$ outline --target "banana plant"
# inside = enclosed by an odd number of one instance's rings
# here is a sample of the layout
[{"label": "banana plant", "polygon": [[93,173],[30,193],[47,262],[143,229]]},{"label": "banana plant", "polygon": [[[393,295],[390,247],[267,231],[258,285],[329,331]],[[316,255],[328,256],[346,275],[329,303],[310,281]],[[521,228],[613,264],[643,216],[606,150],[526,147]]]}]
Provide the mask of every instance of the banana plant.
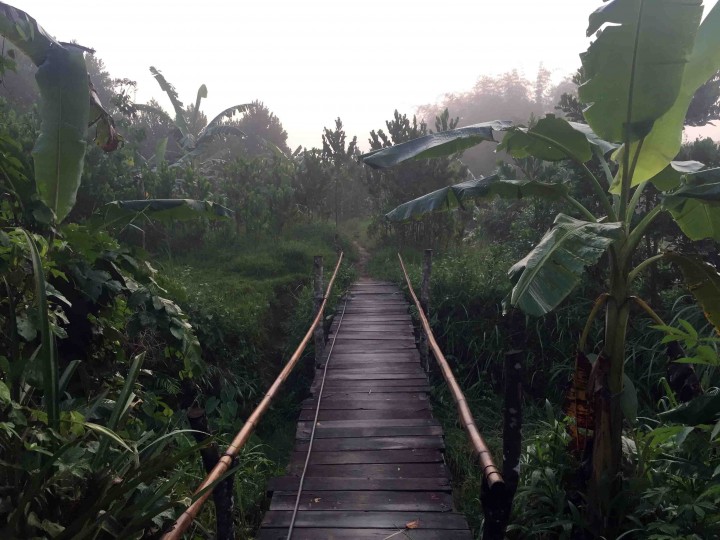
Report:
[{"label": "banana plant", "polygon": [[[720,6],[716,4],[702,21],[703,0],[610,0],[590,15],[587,33],[597,38],[581,56],[585,80],[578,91],[582,102],[591,104],[584,110],[586,124],[570,122],[549,114],[530,128],[495,121],[481,125],[487,129],[478,140],[477,128],[434,134],[368,154],[361,159],[372,168],[383,168],[409,160],[453,154],[478,142],[494,140],[493,131],[505,131],[500,148],[516,158],[533,157],[548,161],[571,160],[583,173],[572,181],[590,184],[604,215],[597,215],[569,195],[565,185],[491,177],[468,181],[437,191],[404,204],[387,214],[388,220],[401,221],[462,205],[474,198],[533,196],[565,201],[578,218],[562,214],[531,252],[508,271],[514,286],[509,301],[530,315],[540,316],[557,308],[579,281],[585,268],[598,262],[603,254],[608,254],[605,337],[602,352],[594,366],[589,391],[596,405],[592,473],[588,503],[591,516],[606,536],[612,538],[617,526],[617,508],[611,504],[621,485],[623,405],[628,399],[624,369],[627,329],[635,278],[650,265],[662,260],[678,265],[692,292],[716,328],[720,331],[720,273],[698,258],[672,252],[658,253],[634,265],[638,244],[662,212],[669,212],[689,239],[711,238],[720,242],[720,170],[703,170],[697,162],[673,162],[681,146],[683,121],[693,95],[720,67]],[[662,193],[662,203],[643,214],[638,203],[650,182]],[[599,178],[587,164],[594,159],[603,172]]]},{"label": "banana plant", "polygon": [[112,118],[103,107],[89,79],[83,54],[93,51],[74,44],[60,43],[53,38],[28,14],[0,1],[0,33],[30,58],[38,68],[36,75],[40,96],[41,129],[33,151],[35,170],[35,181],[40,198],[54,213],[58,224],[65,218],[74,204],[81,177],[86,145],[86,132],[89,126],[96,125],[96,143],[108,152],[116,149],[123,139],[116,132]]},{"label": "banana plant", "polygon": [[[138,104],[134,105],[135,110],[153,114],[163,119],[174,126],[174,136],[183,153],[175,163],[178,165],[190,163],[197,159],[202,160],[207,159],[208,147],[209,143],[222,136],[233,136],[242,138],[246,136],[242,130],[235,126],[224,124],[224,120],[249,111],[253,104],[243,104],[235,105],[224,110],[204,126],[200,126],[200,107],[202,99],[207,98],[208,92],[206,85],[202,84],[198,90],[194,106],[188,111],[180,100],[176,89],[157,68],[151,66],[150,71],[160,87],[170,100],[175,114],[174,118],[169,115],[162,109],[149,105]],[[163,150],[161,154],[164,158],[167,137],[161,141]],[[160,158],[156,151],[156,160]]]}]

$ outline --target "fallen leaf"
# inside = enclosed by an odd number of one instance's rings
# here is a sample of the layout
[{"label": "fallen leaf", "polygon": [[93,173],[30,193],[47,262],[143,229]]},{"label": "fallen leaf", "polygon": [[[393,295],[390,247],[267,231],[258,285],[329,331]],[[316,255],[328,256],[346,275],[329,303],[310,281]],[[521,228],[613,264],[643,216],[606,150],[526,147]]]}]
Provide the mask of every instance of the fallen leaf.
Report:
[{"label": "fallen leaf", "polygon": [[420,524],[420,519],[416,520],[406,523],[405,528],[408,529],[415,529],[419,528]]}]

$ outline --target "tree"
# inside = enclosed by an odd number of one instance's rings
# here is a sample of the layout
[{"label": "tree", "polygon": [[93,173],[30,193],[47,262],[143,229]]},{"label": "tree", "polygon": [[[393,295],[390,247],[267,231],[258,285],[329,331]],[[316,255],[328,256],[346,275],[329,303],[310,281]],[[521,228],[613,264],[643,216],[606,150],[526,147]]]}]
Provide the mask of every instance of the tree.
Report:
[{"label": "tree", "polygon": [[[405,161],[453,153],[483,141],[494,141],[494,131],[507,131],[500,148],[516,157],[532,156],[548,161],[572,160],[583,172],[583,177],[574,179],[591,184],[605,215],[597,216],[569,194],[565,185],[523,180],[503,180],[495,176],[472,180],[425,195],[393,210],[387,218],[401,220],[460,204],[477,197],[511,197],[534,196],[564,201],[577,218],[560,213],[537,247],[508,271],[514,285],[509,302],[531,315],[540,316],[554,310],[576,286],[586,266],[594,265],[607,253],[607,294],[599,301],[605,306],[605,334],[601,352],[593,368],[589,390],[596,414],[588,508],[598,527],[597,532],[613,538],[617,533],[618,508],[611,503],[620,490],[623,418],[629,413],[631,386],[627,384],[624,368],[627,331],[635,279],[652,264],[662,260],[677,264],[711,323],[720,330],[720,273],[700,257],[669,251],[658,252],[643,260],[637,260],[638,246],[663,211],[669,213],[689,240],[709,238],[719,241],[720,170],[700,170],[703,164],[671,162],[680,151],[684,121],[694,95],[720,68],[720,6],[715,5],[701,24],[702,4],[673,1],[652,3],[639,0],[612,0],[590,15],[588,36],[603,28],[582,58],[585,82],[580,88],[579,101],[592,104],[583,111],[587,124],[574,123],[549,115],[530,128],[510,127],[496,121],[425,137],[363,156],[370,167],[381,168]],[[644,191],[652,185],[663,192],[662,204],[644,210],[640,203]],[[593,159],[599,161],[607,187],[586,164]]]},{"label": "tree", "polygon": [[[457,116],[459,121],[458,125],[466,126],[481,122],[489,117],[500,118],[518,123],[526,122],[532,115],[539,116],[550,111],[559,98],[560,93],[567,90],[567,82],[561,82],[557,87],[551,84],[549,71],[541,65],[534,79],[527,78],[516,70],[511,71],[498,76],[482,76],[476,82],[472,90],[464,93],[446,95],[439,103],[418,107],[418,116],[430,124],[447,109]],[[475,175],[488,174],[496,168],[498,155],[488,147],[475,147],[467,150],[463,155],[462,160]]]},{"label": "tree", "polygon": [[268,148],[268,142],[286,155],[290,155],[291,151],[287,144],[288,135],[279,119],[263,102],[257,100],[252,102],[243,117],[231,123],[236,126],[248,136],[243,141],[243,146],[246,152],[252,156],[266,155],[273,150]]}]

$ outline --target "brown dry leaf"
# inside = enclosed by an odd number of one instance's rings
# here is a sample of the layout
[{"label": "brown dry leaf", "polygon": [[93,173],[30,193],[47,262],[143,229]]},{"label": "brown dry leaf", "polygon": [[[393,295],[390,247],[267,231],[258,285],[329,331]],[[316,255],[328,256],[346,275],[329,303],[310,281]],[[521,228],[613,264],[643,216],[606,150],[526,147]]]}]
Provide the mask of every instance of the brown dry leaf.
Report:
[{"label": "brown dry leaf", "polygon": [[416,529],[420,527],[420,519],[416,520],[406,523],[405,528],[408,529]]}]

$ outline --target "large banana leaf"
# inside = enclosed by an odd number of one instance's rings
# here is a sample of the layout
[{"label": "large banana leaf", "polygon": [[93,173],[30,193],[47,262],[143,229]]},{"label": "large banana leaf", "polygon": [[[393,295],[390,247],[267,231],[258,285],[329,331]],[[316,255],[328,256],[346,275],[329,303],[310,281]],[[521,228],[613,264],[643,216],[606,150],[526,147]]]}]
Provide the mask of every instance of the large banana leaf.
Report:
[{"label": "large banana leaf", "polygon": [[584,111],[587,122],[599,136],[610,141],[639,140],[649,132],[654,122],[670,109],[676,101],[681,88],[685,66],[692,51],[695,37],[702,13],[702,0],[611,0],[590,15],[587,35],[590,36],[606,25],[596,39],[581,57],[586,81],[579,89],[579,99],[590,106]]},{"label": "large banana leaf", "polygon": [[699,171],[704,167],[703,163],[696,161],[673,161],[657,175],[650,180],[658,190],[665,192],[673,190],[679,186],[684,175],[695,173]]},{"label": "large banana leaf", "polygon": [[[671,108],[655,121],[650,132],[645,139],[634,172],[632,184],[637,185],[652,178],[663,170],[677,155],[681,148],[684,120],[695,92],[720,69],[720,3],[717,2],[700,26],[692,53],[685,68],[678,96]],[[638,142],[631,144],[631,155],[634,156],[637,150]],[[622,148],[614,158],[622,164]]]},{"label": "large banana leaf", "polygon": [[52,38],[37,22],[37,21],[26,13],[0,1],[0,34],[10,41],[32,60],[36,66],[42,65],[51,46],[62,47],[59,43]]},{"label": "large banana leaf", "polygon": [[229,136],[244,137],[247,135],[239,128],[232,125],[215,125],[204,130],[198,138],[195,143],[196,148],[211,142],[216,138],[222,136]]},{"label": "large banana leaf", "polygon": [[[91,95],[82,49],[69,44],[59,44],[29,15],[4,3],[0,3],[0,33],[27,55],[38,67],[36,78],[40,93],[40,106],[41,128],[33,153],[37,189],[41,200],[54,211],[58,223],[65,218],[74,204],[80,181],[86,147],[85,136],[90,117]],[[93,99],[93,123],[98,120],[98,141],[107,150],[114,149],[120,141],[113,129],[112,121],[97,100]]]},{"label": "large banana leaf", "polygon": [[219,125],[226,119],[232,118],[234,115],[248,112],[252,108],[253,104],[239,104],[226,109],[220,113],[208,123],[204,131],[209,130]]},{"label": "large banana leaf", "polygon": [[588,129],[587,133],[577,130],[567,121],[549,113],[545,118],[541,119],[532,128],[515,127],[509,129],[497,150],[503,150],[517,158],[524,158],[531,156],[547,161],[557,161],[571,159],[581,162],[589,161],[593,156],[588,134],[593,132]]},{"label": "large banana leaf", "polygon": [[207,98],[208,94],[207,88],[205,84],[203,84],[199,87],[196,99],[195,106],[193,110],[193,115],[191,123],[193,126],[196,125],[197,120],[199,116],[200,106],[202,99]]},{"label": "large banana leaf", "polygon": [[622,223],[596,223],[578,220],[560,213],[555,220],[554,226],[531,252],[509,270],[508,274],[514,285],[511,297],[511,303],[530,315],[541,316],[551,311],[565,299],[580,281],[585,266],[595,264],[607,249],[621,234]]},{"label": "large banana leaf", "polygon": [[618,144],[609,142],[601,138],[591,129],[589,125],[582,123],[569,121],[569,123],[574,129],[583,133],[586,137],[591,145],[597,146],[599,148],[603,155],[618,148]]},{"label": "large banana leaf", "polygon": [[679,189],[664,197],[662,206],[669,211],[684,233],[692,240],[700,240],[706,238],[712,238],[720,242],[720,167],[686,175],[686,184],[682,185]]},{"label": "large banana leaf", "polygon": [[184,105],[179,100],[178,94],[173,85],[168,82],[159,70],[152,66],[151,65],[150,71],[158,83],[161,89],[168,95],[176,114],[175,124],[184,136],[188,136],[189,129],[185,115]]},{"label": "large banana leaf", "polygon": [[364,154],[361,158],[363,162],[373,168],[378,169],[390,167],[411,159],[422,159],[440,157],[457,153],[486,141],[496,142],[493,136],[494,131],[505,131],[513,124],[509,122],[496,120],[447,131],[434,133],[390,147]]},{"label": "large banana leaf", "polygon": [[44,62],[39,66],[36,77],[40,93],[40,105],[41,129],[33,151],[36,184],[40,198],[54,213],[58,223],[64,219],[75,204],[77,191],[80,185],[86,147],[86,135],[90,109],[89,104],[90,98],[87,73],[82,50],[67,46],[49,48]]},{"label": "large banana leaf", "polygon": [[683,255],[676,253],[671,252],[664,254],[666,258],[679,267],[690,291],[701,306],[708,320],[715,326],[716,330],[720,333],[720,275],[715,267],[707,263],[698,256],[688,255]]},{"label": "large banana leaf", "polygon": [[208,201],[185,199],[150,199],[142,200],[114,201],[105,205],[95,213],[90,222],[93,227],[124,225],[139,220],[146,220],[169,221],[178,220],[182,221],[195,220],[202,218],[213,220],[232,218],[235,214],[224,206]]},{"label": "large banana leaf", "polygon": [[149,105],[145,104],[133,104],[133,108],[134,110],[154,115],[171,125],[174,125],[175,123],[171,116],[166,113],[163,109]]},{"label": "large banana leaf", "polygon": [[567,187],[562,184],[551,184],[527,180],[505,180],[499,179],[496,174],[488,177],[470,180],[451,186],[440,189],[408,202],[397,207],[385,216],[389,221],[400,222],[418,218],[428,213],[447,210],[460,206],[468,200],[498,196],[505,198],[516,199],[528,196],[534,196],[555,199],[560,199],[568,193]]}]

